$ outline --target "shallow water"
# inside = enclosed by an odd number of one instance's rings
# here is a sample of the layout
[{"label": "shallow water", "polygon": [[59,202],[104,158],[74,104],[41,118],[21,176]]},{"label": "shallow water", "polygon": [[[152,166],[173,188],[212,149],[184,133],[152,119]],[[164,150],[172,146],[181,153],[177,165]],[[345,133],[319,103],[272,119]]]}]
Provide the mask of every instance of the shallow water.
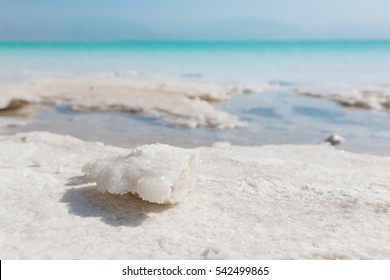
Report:
[{"label": "shallow water", "polygon": [[34,121],[23,128],[8,130],[8,132],[41,130],[64,134],[69,134],[85,140],[100,141],[106,144],[117,145],[126,147],[157,142],[186,147],[191,147],[211,144],[218,141],[227,141],[234,144],[247,145],[280,144],[317,144],[330,135],[336,133],[345,137],[347,142],[338,148],[361,153],[369,153],[381,155],[390,155],[390,121],[389,116],[382,112],[355,110],[350,110],[330,101],[302,96],[298,96],[286,91],[271,91],[261,93],[232,95],[232,99],[217,106],[233,114],[247,123],[246,127],[224,130],[217,130],[208,128],[188,129],[171,126],[149,117],[123,113],[91,112],[73,112],[64,107],[46,107],[38,113]]}]

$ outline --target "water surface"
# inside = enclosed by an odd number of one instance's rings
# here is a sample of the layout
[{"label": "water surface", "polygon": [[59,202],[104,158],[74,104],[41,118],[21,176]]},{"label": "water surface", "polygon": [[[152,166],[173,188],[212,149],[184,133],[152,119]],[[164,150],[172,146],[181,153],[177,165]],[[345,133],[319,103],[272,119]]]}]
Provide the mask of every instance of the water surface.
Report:
[{"label": "water surface", "polygon": [[384,113],[346,109],[330,101],[294,95],[289,88],[315,84],[321,89],[331,85],[369,85],[390,86],[390,41],[335,41],[331,42],[309,41],[290,42],[83,42],[56,43],[48,42],[0,42],[0,82],[31,80],[56,76],[75,76],[88,74],[103,76],[107,74],[120,76],[171,77],[201,82],[207,80],[229,83],[239,83],[276,82],[281,85],[281,89],[273,92],[255,93],[250,95],[238,94],[233,96],[230,101],[217,105],[222,109],[238,116],[247,123],[248,127],[222,131],[206,128],[191,130],[171,126],[148,117],[117,113],[84,113],[70,112],[67,108],[46,107],[25,128],[11,129],[5,133],[20,131],[45,130],[60,133],[67,133],[88,140],[102,141],[108,144],[127,146],[158,142],[186,146],[208,145],[216,141],[227,141],[237,144],[259,145],[264,144],[316,144],[333,133],[342,134],[348,141],[342,148],[354,151],[390,155],[390,117]]}]

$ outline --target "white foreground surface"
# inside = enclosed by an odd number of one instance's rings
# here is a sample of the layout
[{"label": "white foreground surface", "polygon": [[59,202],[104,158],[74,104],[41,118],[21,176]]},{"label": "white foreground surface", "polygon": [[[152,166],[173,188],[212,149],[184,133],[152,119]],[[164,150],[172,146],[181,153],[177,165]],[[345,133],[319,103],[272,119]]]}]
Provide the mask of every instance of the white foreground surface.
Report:
[{"label": "white foreground surface", "polygon": [[243,147],[218,144],[213,147],[199,148],[200,162],[196,188],[179,204],[171,206],[148,203],[130,195],[114,195],[97,191],[95,184],[84,184],[81,168],[84,163],[99,157],[121,155],[127,150],[79,140],[69,137],[40,132],[0,137],[0,259],[212,259],[216,258],[255,259],[390,259],[390,158],[347,153],[326,145],[318,146],[281,146]]}]

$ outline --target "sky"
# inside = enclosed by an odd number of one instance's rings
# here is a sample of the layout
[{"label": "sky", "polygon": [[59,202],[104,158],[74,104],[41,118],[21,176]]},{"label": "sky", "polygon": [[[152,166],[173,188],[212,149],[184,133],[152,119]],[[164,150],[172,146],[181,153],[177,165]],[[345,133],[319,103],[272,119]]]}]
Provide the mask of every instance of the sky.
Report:
[{"label": "sky", "polygon": [[0,40],[7,40],[200,40],[246,40],[279,39],[386,39],[390,38],[390,0],[329,0],[325,1],[303,0],[110,0],[0,0]]}]

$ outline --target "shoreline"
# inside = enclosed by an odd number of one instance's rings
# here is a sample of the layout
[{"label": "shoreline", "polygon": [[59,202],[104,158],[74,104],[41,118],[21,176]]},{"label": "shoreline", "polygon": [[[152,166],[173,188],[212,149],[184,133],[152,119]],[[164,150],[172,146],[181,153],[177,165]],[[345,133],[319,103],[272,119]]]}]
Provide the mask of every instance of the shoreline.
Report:
[{"label": "shoreline", "polygon": [[[388,117],[380,107],[373,110],[361,110],[342,107],[333,102],[325,90],[319,98],[308,97],[296,92],[296,85],[272,83],[244,84],[234,83],[220,83],[196,79],[158,78],[131,76],[90,75],[79,77],[49,77],[29,81],[0,84],[0,114],[3,125],[0,125],[0,134],[8,134],[38,130],[71,135],[87,140],[103,141],[104,143],[128,147],[131,143],[139,145],[145,143],[158,142],[185,147],[195,147],[201,145],[210,145],[214,142],[223,141],[238,145],[291,144],[317,144],[332,134],[340,134],[348,140],[341,148],[354,152],[390,155],[390,151],[387,143],[390,139]],[[369,94],[367,102],[373,102],[373,94]],[[352,95],[344,94],[343,99],[347,99]],[[383,99],[383,95],[378,95],[378,100]]]},{"label": "shoreline", "polygon": [[77,78],[16,83],[0,84],[0,111],[16,111],[30,104],[35,105],[66,106],[75,111],[94,111],[131,113],[150,116],[176,126],[189,128],[208,127],[223,129],[238,127],[244,125],[236,117],[217,109],[213,104],[228,100],[233,93],[247,93],[255,91],[259,92],[272,87],[272,85],[239,86],[231,86],[207,82],[199,83],[183,80],[173,79],[157,80],[141,78],[104,77],[104,78],[94,77]]}]

